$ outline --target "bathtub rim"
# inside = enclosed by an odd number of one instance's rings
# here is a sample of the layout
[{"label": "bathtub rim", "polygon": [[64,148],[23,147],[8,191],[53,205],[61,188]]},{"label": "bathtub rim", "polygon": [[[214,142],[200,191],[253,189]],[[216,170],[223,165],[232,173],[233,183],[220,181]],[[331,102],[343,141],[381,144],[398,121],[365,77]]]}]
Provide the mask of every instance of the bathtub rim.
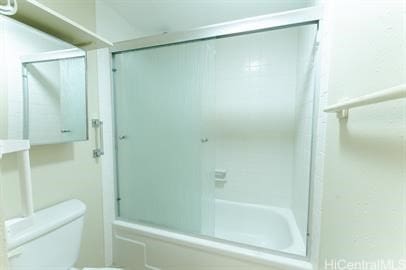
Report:
[{"label": "bathtub rim", "polygon": [[238,246],[221,240],[222,239],[217,240],[179,233],[164,229],[142,224],[135,222],[131,222],[119,219],[113,221],[113,238],[129,238],[127,237],[120,236],[116,229],[134,233],[139,235],[185,247],[195,248],[201,251],[233,258],[233,259],[242,260],[267,266],[275,267],[279,269],[300,270],[312,270],[313,266],[308,257],[285,253],[277,254],[277,251],[267,251],[256,250],[252,248]]}]

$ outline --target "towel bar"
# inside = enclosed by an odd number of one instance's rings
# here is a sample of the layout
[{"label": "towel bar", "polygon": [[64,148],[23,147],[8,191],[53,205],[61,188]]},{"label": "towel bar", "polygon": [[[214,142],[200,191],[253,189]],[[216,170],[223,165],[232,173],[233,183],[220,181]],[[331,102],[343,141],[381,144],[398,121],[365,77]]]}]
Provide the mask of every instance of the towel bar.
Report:
[{"label": "towel bar", "polygon": [[406,83],[398,86],[386,89],[362,96],[355,98],[346,100],[335,104],[328,107],[323,110],[328,113],[333,112],[337,113],[337,118],[347,118],[349,109],[356,107],[364,106],[372,104],[379,103],[391,100],[406,98]]}]

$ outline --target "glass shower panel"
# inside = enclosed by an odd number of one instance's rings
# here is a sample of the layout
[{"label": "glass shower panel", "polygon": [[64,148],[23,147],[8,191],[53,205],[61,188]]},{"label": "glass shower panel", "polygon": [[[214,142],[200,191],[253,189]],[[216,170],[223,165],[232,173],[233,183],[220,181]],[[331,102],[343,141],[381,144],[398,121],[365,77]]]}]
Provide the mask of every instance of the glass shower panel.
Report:
[{"label": "glass shower panel", "polygon": [[205,41],[133,51],[115,55],[116,120],[116,130],[118,138],[118,174],[120,181],[118,187],[120,216],[127,219],[151,223],[186,232],[200,233],[202,226],[202,215],[207,214],[213,201],[207,197],[213,195],[213,190],[210,190],[210,181],[201,179],[209,177],[208,163],[202,161],[205,151],[207,133],[201,118],[205,113],[202,95],[203,89],[208,89],[212,81],[210,70],[214,53],[210,41]]},{"label": "glass shower panel", "polygon": [[119,217],[129,220],[145,222],[160,227],[174,229],[181,232],[193,233],[251,246],[306,256],[306,249],[314,108],[315,104],[314,65],[317,46],[315,40],[317,29],[316,25],[306,25],[275,30],[258,32],[118,53],[114,55],[115,75],[118,186],[119,196]]}]

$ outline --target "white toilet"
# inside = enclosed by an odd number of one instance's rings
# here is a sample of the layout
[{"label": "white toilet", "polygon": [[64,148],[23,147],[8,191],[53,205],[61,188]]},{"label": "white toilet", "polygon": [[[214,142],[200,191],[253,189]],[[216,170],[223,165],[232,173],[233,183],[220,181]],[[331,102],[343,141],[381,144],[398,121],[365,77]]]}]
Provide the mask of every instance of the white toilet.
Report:
[{"label": "white toilet", "polygon": [[46,209],[36,212],[32,218],[18,218],[6,221],[7,241],[9,264],[10,270],[67,270],[73,267],[78,257],[80,248],[81,237],[86,206],[80,200],[69,200]]}]

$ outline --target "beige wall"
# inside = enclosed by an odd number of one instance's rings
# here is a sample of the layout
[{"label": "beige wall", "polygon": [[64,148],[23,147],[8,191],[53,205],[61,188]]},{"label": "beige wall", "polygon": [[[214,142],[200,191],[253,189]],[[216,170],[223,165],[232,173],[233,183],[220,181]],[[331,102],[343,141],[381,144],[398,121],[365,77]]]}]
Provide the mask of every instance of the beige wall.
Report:
[{"label": "beige wall", "polygon": [[[322,217],[320,267],[325,268],[324,260],[343,259],[350,261],[389,259],[397,260],[406,257],[406,135],[406,100],[399,100],[351,110],[348,121],[338,121],[333,114],[328,117],[326,146],[324,188]],[[332,39],[329,82],[329,104],[334,103],[345,97],[354,97],[406,82],[406,0],[376,1],[348,0],[346,1],[331,1],[334,5],[332,14]]]},{"label": "beige wall", "polygon": [[[77,198],[83,201],[87,206],[87,211],[82,244],[78,266],[100,266],[104,265],[102,198],[102,193],[100,169],[100,163],[92,158],[92,150],[95,145],[93,128],[89,127],[89,141],[76,143],[33,147],[30,154],[32,165],[34,204],[36,209],[44,208],[61,201],[72,198]],[[16,159],[14,155],[1,160],[0,187],[4,202],[4,216],[8,218],[18,215],[20,210],[17,178]],[[44,0],[43,3],[63,14],[93,30],[95,29],[95,0],[77,1]],[[97,71],[97,60],[96,51],[88,53],[88,110],[90,119],[98,116]],[[1,99],[1,108],[7,102]],[[0,118],[4,117],[3,110]]]}]

